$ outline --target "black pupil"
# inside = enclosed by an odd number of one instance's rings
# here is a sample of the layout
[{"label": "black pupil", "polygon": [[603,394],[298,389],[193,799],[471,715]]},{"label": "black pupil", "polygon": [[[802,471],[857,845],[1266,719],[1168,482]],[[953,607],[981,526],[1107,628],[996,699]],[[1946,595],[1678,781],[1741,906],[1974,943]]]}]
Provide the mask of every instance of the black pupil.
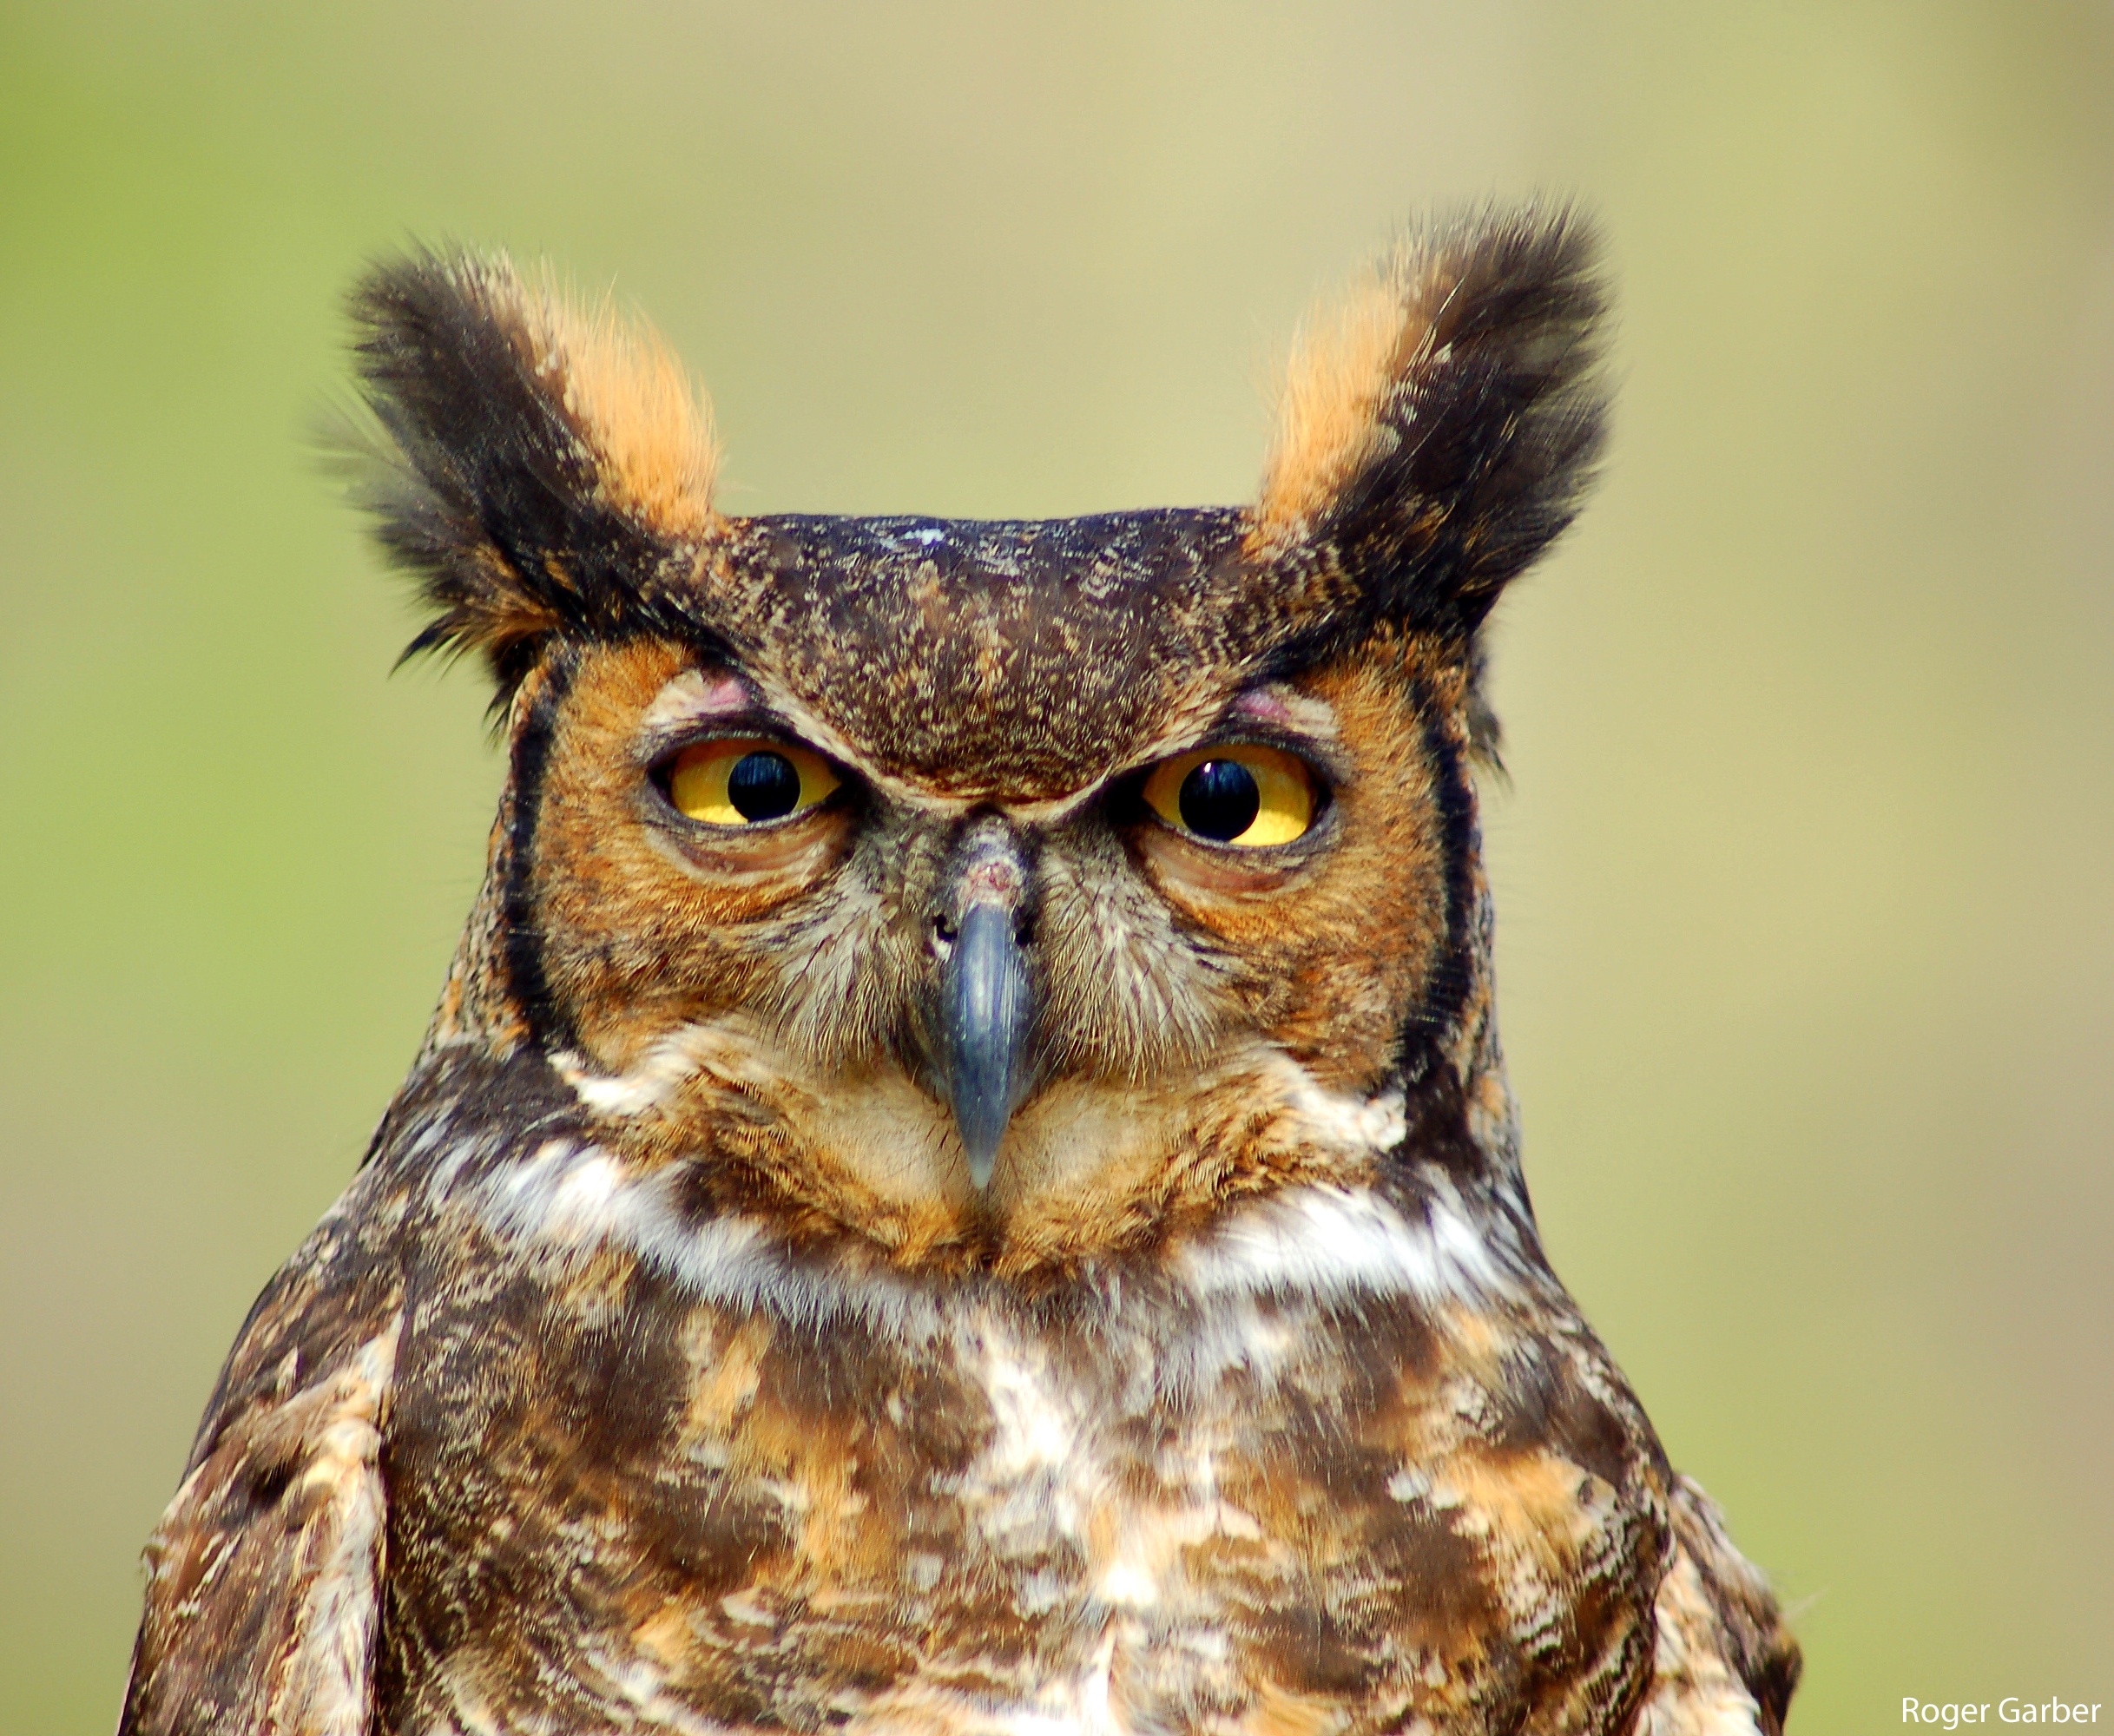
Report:
[{"label": "black pupil", "polygon": [[728,788],[729,803],[747,821],[773,820],[795,811],[800,795],[800,779],[797,769],[787,756],[774,752],[761,751],[748,753],[737,762],[729,773]]},{"label": "black pupil", "polygon": [[1197,834],[1216,841],[1232,841],[1246,832],[1253,824],[1260,809],[1260,792],[1254,776],[1247,767],[1234,760],[1207,760],[1195,766],[1182,781],[1178,796],[1179,811],[1184,825]]}]

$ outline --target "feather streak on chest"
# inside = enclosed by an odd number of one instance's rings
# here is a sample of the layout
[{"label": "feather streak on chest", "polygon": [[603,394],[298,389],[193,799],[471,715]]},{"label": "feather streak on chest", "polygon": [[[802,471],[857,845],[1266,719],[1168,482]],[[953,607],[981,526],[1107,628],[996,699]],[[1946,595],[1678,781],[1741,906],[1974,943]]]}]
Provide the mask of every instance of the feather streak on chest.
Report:
[{"label": "feather streak on chest", "polygon": [[1082,1732],[1360,1730],[1458,1696],[1505,1701],[1561,1661],[1634,1671],[1623,1634],[1652,1570],[1648,1470],[1622,1417],[1610,1417],[1561,1345],[1493,1315],[1470,1342],[1404,1295],[1347,1303],[1230,1292],[1175,1304],[1131,1288],[1038,1303],[965,1289],[923,1312],[877,1307],[818,1321],[711,1299],[626,1248],[603,1243],[588,1257],[480,1259],[508,1279],[431,1294],[413,1312],[392,1447],[392,1619],[387,1634],[403,1704],[446,1727],[471,1706],[564,1707],[590,1731],[618,1693],[649,1727]]}]

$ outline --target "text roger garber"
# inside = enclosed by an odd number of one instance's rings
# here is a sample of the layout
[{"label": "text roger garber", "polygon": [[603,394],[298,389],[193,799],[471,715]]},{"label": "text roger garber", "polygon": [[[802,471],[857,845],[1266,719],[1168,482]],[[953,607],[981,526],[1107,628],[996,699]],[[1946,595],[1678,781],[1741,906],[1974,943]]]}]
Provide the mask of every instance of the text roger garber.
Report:
[{"label": "text roger garber", "polygon": [[2037,1701],[2009,1697],[1992,1702],[1928,1702],[1907,1695],[1902,1700],[1902,1723],[1937,1725],[1951,1731],[1964,1724],[2005,1723],[2012,1724],[2097,1724],[2102,1706],[2099,1702],[2073,1702],[2058,1699]]}]

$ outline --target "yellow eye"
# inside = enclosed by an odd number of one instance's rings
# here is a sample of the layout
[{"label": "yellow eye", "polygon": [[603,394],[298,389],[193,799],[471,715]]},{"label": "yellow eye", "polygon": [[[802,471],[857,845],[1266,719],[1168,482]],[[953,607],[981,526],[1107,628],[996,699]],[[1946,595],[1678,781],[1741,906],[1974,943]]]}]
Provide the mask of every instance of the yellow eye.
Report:
[{"label": "yellow eye", "polygon": [[1282,845],[1303,836],[1313,824],[1316,804],[1314,775],[1299,758],[1279,750],[1254,744],[1233,744],[1176,756],[1153,768],[1143,786],[1144,800],[1163,820],[1184,832],[1206,839],[1246,848]]},{"label": "yellow eye", "polygon": [[710,825],[742,826],[778,819],[814,806],[839,786],[840,779],[826,761],[807,749],[765,738],[726,738],[696,744],[681,750],[668,768],[668,792],[674,806],[687,817]]}]

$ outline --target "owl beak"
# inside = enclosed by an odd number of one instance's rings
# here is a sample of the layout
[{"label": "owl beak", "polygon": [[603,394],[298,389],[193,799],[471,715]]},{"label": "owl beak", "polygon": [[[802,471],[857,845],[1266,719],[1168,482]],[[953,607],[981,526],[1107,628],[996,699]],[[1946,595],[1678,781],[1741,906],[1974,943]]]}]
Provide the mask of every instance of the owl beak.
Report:
[{"label": "owl beak", "polygon": [[987,816],[972,825],[958,846],[937,930],[936,947],[940,961],[937,1062],[974,1184],[979,1193],[989,1186],[1006,1128],[1026,1089],[1036,996],[1025,932],[1031,871],[1019,838],[997,816]]},{"label": "owl beak", "polygon": [[1020,1097],[1032,1007],[1030,976],[1013,911],[998,904],[979,902],[969,905],[958,924],[942,971],[943,1071],[947,1092],[975,1187],[980,1191],[989,1185],[1004,1134]]}]

